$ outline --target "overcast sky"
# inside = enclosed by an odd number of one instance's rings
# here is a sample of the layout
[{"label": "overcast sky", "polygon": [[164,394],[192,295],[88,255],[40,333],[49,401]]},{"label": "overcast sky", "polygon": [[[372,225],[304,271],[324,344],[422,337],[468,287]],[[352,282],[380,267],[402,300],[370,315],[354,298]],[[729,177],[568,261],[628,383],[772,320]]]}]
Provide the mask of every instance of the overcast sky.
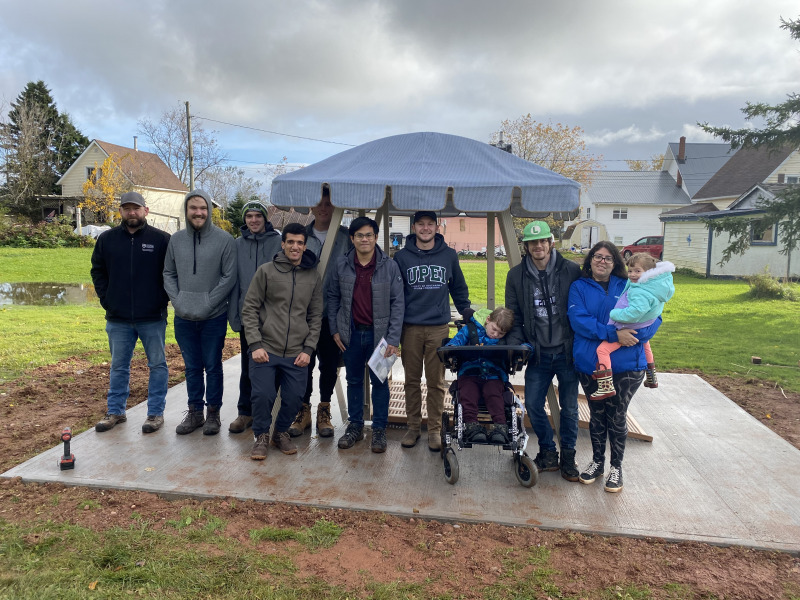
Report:
[{"label": "overcast sky", "polygon": [[[501,0],[270,1],[144,0],[125,2],[5,1],[0,24],[0,97],[5,112],[28,81],[45,80],[58,104],[86,136],[130,147],[141,117],[157,119],[161,112],[189,100],[194,115],[234,124],[317,139],[357,144],[400,132],[437,131],[487,141],[503,120],[531,113],[534,119],[583,127],[590,152],[606,157],[605,169],[625,169],[624,158],[648,158],[685,134],[689,142],[712,141],[695,127],[698,121],[737,126],[744,125],[740,109],[747,101],[781,102],[800,82],[800,45],[779,28],[780,20],[800,18],[800,4],[786,0],[630,1],[626,2]],[[290,163],[311,163],[343,150],[345,146],[305,140],[207,122],[235,163],[256,175],[257,163],[276,162],[286,155]],[[140,135],[140,148],[149,149]]]}]

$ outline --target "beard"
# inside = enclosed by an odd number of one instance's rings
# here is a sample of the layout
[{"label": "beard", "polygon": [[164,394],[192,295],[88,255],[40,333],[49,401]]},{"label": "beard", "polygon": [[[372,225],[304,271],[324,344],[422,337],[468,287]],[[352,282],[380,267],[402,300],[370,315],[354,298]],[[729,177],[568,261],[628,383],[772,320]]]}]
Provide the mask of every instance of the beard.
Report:
[{"label": "beard", "polygon": [[140,219],[137,217],[131,217],[125,220],[126,226],[131,229],[137,229],[144,224],[144,219]]}]

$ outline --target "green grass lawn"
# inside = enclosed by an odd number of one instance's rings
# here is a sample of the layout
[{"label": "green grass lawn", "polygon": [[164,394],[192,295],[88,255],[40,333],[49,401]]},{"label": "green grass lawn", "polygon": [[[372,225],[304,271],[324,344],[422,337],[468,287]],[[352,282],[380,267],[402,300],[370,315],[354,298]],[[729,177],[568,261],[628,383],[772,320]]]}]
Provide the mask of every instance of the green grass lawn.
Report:
[{"label": "green grass lawn", "polygon": [[[681,275],[675,275],[676,295],[666,306],[663,325],[652,342],[659,370],[696,369],[712,374],[754,377],[800,393],[800,302],[753,300],[747,296],[748,284],[742,281],[708,280]],[[92,350],[104,350],[97,360],[108,360],[102,308],[95,303],[82,306],[33,307],[13,306],[0,310],[0,378],[11,379],[28,369]],[[91,249],[0,249],[1,281],[30,281],[87,282]],[[470,289],[470,298],[474,306],[487,306],[486,261],[464,261],[461,266]],[[496,304],[502,306],[508,263],[498,262],[496,266]],[[764,365],[751,365],[751,356],[761,356]],[[167,334],[168,342],[174,341],[171,316]]]}]

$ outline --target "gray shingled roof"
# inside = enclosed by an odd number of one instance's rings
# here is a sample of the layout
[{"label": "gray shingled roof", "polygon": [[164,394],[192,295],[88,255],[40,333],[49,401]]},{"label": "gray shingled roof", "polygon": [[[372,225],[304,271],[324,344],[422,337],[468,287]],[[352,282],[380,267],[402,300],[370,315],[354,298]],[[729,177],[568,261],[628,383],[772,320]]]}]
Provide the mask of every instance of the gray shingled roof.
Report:
[{"label": "gray shingled roof", "polygon": [[717,171],[715,175],[693,196],[694,200],[730,197],[737,197],[746,192],[753,186],[763,182],[793,151],[794,147],[785,147],[772,151],[765,148],[755,149],[741,149]]},{"label": "gray shingled roof", "polygon": [[[713,143],[685,143],[685,160],[678,164],[682,179],[690,197],[694,199],[698,191],[735,155],[736,151],[731,150],[729,144]],[[680,143],[671,141],[668,145],[669,150],[677,160]]]},{"label": "gray shingled roof", "polygon": [[682,206],[690,204],[690,200],[681,188],[677,186],[675,181],[666,171],[595,171],[592,177],[591,184],[588,188],[588,195],[593,204],[610,204],[630,206],[635,205]]}]

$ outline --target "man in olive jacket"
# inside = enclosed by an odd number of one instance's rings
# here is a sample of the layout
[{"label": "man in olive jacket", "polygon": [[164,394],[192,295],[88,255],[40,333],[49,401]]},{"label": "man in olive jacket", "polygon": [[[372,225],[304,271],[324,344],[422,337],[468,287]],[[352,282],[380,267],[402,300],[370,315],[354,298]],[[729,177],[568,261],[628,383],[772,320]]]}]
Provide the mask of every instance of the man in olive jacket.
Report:
[{"label": "man in olive jacket", "polygon": [[[282,251],[275,256],[274,260],[261,266],[256,272],[245,297],[242,313],[242,322],[250,355],[249,368],[252,387],[253,431],[255,440],[251,453],[252,460],[265,460],[269,442],[286,454],[295,454],[297,450],[287,431],[300,407],[306,389],[308,364],[318,342],[323,311],[322,280],[316,268],[317,256],[306,248],[307,234],[305,228],[297,223],[290,223],[282,231]],[[273,435],[269,440],[269,430],[272,423],[272,412],[279,385],[282,399]]]}]

